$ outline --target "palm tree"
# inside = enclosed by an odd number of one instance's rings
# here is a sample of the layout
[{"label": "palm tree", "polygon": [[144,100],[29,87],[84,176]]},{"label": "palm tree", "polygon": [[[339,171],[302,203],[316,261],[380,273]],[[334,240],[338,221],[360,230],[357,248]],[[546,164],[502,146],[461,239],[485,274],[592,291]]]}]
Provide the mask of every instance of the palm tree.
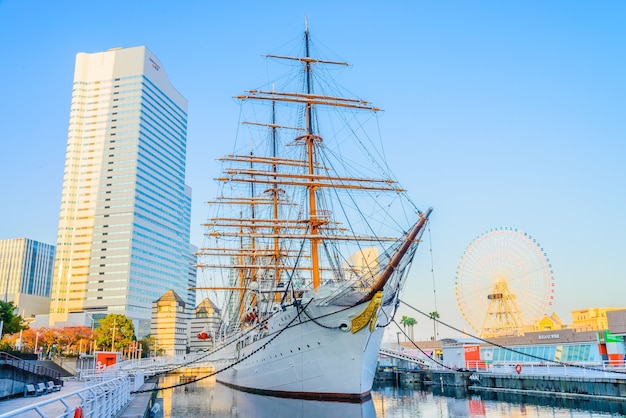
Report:
[{"label": "palm tree", "polygon": [[[408,318],[408,317],[403,315],[400,321],[400,322],[403,326],[405,337],[406,335],[407,322]],[[406,336],[405,338],[406,341]]]},{"label": "palm tree", "polygon": [[440,316],[437,311],[434,311],[429,313],[430,318],[433,319],[433,324],[434,332],[433,341],[436,341],[437,339],[437,323],[436,319],[438,319],[441,317]]},{"label": "palm tree", "polygon": [[403,316],[400,322],[403,326],[406,334],[406,330],[408,326],[409,328],[409,338],[414,341],[413,327],[418,323],[415,319],[411,317]]}]

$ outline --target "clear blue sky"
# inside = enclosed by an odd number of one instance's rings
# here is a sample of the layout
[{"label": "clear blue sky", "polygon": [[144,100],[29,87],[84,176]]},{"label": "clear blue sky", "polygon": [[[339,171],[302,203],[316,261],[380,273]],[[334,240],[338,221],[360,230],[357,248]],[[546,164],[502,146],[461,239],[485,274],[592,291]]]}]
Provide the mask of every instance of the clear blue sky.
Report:
[{"label": "clear blue sky", "polygon": [[[342,84],[385,110],[380,123],[390,164],[419,207],[434,206],[431,228],[433,266],[440,318],[460,328],[467,328],[458,310],[454,293],[455,270],[466,246],[481,233],[494,227],[509,226],[524,229],[542,244],[553,266],[556,288],[554,310],[569,324],[573,308],[626,305],[626,276],[622,262],[626,256],[626,2],[621,1],[390,1],[241,1],[237,2],[91,1],[64,1],[4,0],[0,2],[0,238],[25,237],[56,245],[56,240],[75,56],[79,52],[99,52],[115,47],[147,46],[159,57],[172,83],[189,101],[187,183],[193,188],[192,243],[202,244],[201,223],[208,212],[205,203],[215,191],[216,159],[227,151],[235,132],[239,109],[231,97],[268,81],[263,53],[281,52],[281,46],[301,36],[305,15],[316,43],[353,66]],[[429,242],[421,248],[403,299],[428,312],[434,309]],[[418,319],[417,336],[428,337],[432,324],[404,308],[400,313]],[[442,328],[441,335],[456,335]]]}]

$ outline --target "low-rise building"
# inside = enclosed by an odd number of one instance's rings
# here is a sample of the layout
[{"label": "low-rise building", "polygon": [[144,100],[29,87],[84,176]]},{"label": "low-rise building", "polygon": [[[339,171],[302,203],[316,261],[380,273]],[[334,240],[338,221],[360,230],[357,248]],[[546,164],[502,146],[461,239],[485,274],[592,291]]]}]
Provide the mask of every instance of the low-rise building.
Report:
[{"label": "low-rise building", "polygon": [[187,351],[187,328],[185,308],[185,303],[183,299],[171,289],[166,292],[156,301],[152,303],[151,335],[155,340],[155,350],[157,354],[170,356],[179,355],[184,355]]},{"label": "low-rise building", "polygon": [[589,308],[572,311],[572,323],[569,327],[581,331],[587,331],[606,330],[608,327],[607,313],[612,311],[623,310],[623,307],[613,308],[603,308],[599,307],[597,308]]},{"label": "low-rise building", "polygon": [[192,314],[191,325],[191,333],[189,343],[191,353],[212,348],[216,337],[218,334],[222,323],[221,318],[221,311],[209,298],[205,298],[201,303],[197,305]]}]

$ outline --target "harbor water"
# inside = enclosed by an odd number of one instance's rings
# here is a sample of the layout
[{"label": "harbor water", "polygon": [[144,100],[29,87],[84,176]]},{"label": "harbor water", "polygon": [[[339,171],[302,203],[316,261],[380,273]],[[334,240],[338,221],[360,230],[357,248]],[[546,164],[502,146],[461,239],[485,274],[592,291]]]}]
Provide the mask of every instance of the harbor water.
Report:
[{"label": "harbor water", "polygon": [[550,397],[530,398],[525,396],[490,393],[477,396],[460,389],[432,387],[399,388],[392,385],[378,386],[373,390],[371,399],[362,403],[327,402],[279,398],[252,394],[234,390],[219,383],[212,377],[185,385],[185,380],[202,377],[173,375],[164,377],[160,381],[160,387],[177,386],[159,391],[157,400],[160,406],[157,416],[177,418],[204,418],[209,417],[232,418],[278,418],[282,417],[295,418],[301,417],[312,418],[340,418],[459,417],[618,417],[626,415],[626,402],[602,402],[571,400]]}]

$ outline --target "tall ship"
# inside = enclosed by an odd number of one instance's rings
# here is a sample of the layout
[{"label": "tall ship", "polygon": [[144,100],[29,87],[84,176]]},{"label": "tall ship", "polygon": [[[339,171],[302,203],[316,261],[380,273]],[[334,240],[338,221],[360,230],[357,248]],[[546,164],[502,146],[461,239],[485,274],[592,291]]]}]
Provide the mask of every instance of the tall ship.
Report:
[{"label": "tall ship", "polygon": [[223,365],[217,367],[217,381],[243,391],[292,398],[357,401],[369,398],[384,330],[391,323],[399,303],[399,296],[432,209],[421,212],[394,178],[384,157],[377,116],[381,110],[342,91],[331,75],[348,67],[348,63],[318,58],[307,26],[295,52],[287,55],[269,54],[266,58],[286,70],[277,81],[235,97],[241,104],[242,120],[233,153],[221,158],[222,170],[217,197],[209,203],[205,243],[199,250],[199,291],[221,307],[221,318],[199,333],[197,338],[212,339],[211,357]]}]

